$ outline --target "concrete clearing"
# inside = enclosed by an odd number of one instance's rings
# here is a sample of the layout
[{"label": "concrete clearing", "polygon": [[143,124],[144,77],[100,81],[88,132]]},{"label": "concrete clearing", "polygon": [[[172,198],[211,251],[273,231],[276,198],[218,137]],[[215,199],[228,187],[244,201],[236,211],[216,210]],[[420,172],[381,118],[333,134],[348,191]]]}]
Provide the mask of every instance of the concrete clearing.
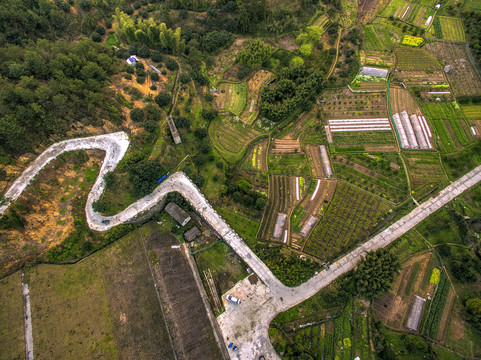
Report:
[{"label": "concrete clearing", "polygon": [[22,276],[22,288],[24,308],[24,316],[25,336],[25,340],[26,360],[34,360],[33,343],[32,322],[31,318],[31,314],[30,297],[28,284],[23,284],[23,273]]},{"label": "concrete clearing", "polygon": [[[253,287],[244,280],[237,284],[242,304],[226,304],[226,312],[219,316],[218,321],[226,343],[234,342],[239,350],[235,352],[229,351],[229,356],[233,359],[250,359],[264,355],[266,359],[279,359],[269,340],[268,331],[269,323],[276,314],[292,307],[310,297],[329,284],[342,274],[354,268],[360,259],[368,252],[387,246],[441,207],[481,181],[481,166],[479,166],[444,189],[436,196],[421,204],[410,213],[341,258],[300,286],[290,288],[282,284],[244,242],[241,238],[219,215],[196,186],[184,173],[178,172],[171,175],[150,194],[131,205],[123,211],[113,216],[105,217],[93,211],[92,203],[97,200],[104,189],[103,175],[107,172],[113,170],[124,155],[129,145],[128,137],[124,132],[94,137],[68,140],[51,146],[35,160],[13,184],[6,194],[10,201],[15,201],[30,182],[42,168],[62,152],[83,149],[101,149],[106,151],[106,156],[98,177],[88,197],[86,207],[87,222],[91,228],[97,231],[105,231],[119,224],[136,221],[139,217],[143,217],[156,210],[167,194],[174,191],[179,192],[256,274],[263,283]],[[0,215],[7,209],[9,201],[0,208]]]}]

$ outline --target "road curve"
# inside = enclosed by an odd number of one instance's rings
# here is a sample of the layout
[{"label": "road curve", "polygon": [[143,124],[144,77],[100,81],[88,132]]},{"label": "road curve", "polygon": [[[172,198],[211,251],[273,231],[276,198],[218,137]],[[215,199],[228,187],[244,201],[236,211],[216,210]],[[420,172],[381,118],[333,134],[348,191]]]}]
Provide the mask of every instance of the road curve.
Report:
[{"label": "road curve", "polygon": [[[43,167],[62,153],[67,151],[97,149],[105,150],[106,154],[98,176],[88,196],[86,207],[86,217],[90,228],[99,231],[105,231],[117,225],[134,221],[139,217],[154,211],[167,194],[175,191],[180,193],[192,206],[220,235],[259,277],[269,290],[271,300],[258,306],[266,309],[264,316],[252,322],[249,334],[251,344],[240,345],[237,353],[231,353],[232,358],[243,358],[243,353],[250,358],[253,354],[246,349],[261,349],[270,358],[278,358],[270,343],[267,331],[270,322],[277,313],[284,311],[310,297],[344,273],[354,268],[365,253],[388,245],[427,217],[462,193],[481,181],[481,165],[450,185],[433,198],[426,201],[395,223],[332,264],[329,270],[325,269],[300,286],[290,288],[282,284],[244,242],[241,238],[222,218],[213,208],[195,184],[183,172],[177,172],[171,175],[148,195],[134,203],[118,214],[111,216],[103,216],[93,211],[92,205],[101,195],[105,187],[103,176],[114,169],[125,154],[130,144],[126,133],[120,132],[110,134],[62,141],[47,148],[22,174],[5,193],[6,203],[0,207],[0,216],[4,213],[11,202],[17,199]],[[239,316],[243,313],[240,305],[235,317],[230,318],[229,322],[242,322],[245,328],[245,317]],[[242,352],[245,346],[246,352]]]}]

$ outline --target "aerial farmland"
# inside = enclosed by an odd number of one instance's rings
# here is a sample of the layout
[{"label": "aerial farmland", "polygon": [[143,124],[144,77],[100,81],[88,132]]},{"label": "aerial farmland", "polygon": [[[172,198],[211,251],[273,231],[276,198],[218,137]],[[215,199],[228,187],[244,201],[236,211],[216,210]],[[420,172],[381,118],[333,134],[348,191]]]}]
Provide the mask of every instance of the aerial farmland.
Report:
[{"label": "aerial farmland", "polygon": [[479,1],[393,0],[137,1],[59,1],[41,3],[7,0],[2,22],[0,82],[0,358],[67,358],[263,359],[481,359],[481,185],[477,185],[481,162],[481,7]]}]

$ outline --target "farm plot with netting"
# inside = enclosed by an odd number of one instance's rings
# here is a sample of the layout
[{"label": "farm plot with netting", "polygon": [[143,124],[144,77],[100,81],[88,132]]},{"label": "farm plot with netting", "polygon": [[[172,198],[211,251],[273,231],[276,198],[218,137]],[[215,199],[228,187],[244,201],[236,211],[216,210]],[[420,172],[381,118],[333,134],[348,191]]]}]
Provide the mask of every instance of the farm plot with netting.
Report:
[{"label": "farm plot with netting", "polygon": [[228,117],[225,117],[221,120],[214,120],[209,127],[209,135],[213,144],[227,161],[232,162],[239,160],[250,141],[259,136],[260,132],[247,125]]},{"label": "farm plot with netting", "polygon": [[468,96],[477,96],[481,95],[481,79],[470,59],[465,44],[461,44],[445,42],[436,41],[426,44],[426,49],[435,56],[438,60],[442,62],[444,66],[450,66],[447,69],[447,77],[451,85],[456,97]]},{"label": "farm plot with netting", "polygon": [[443,170],[438,154],[434,153],[428,153],[424,152],[420,153],[406,152],[405,156],[409,170],[413,195],[415,198],[420,199],[426,194],[437,188],[441,188],[445,186],[447,182],[446,176]]},{"label": "farm plot with netting", "polygon": [[428,70],[433,71],[438,70],[442,70],[442,66],[435,57],[428,52],[423,49],[414,48],[403,46],[398,46],[395,48],[396,64],[396,70]]},{"label": "farm plot with netting", "polygon": [[240,116],[246,107],[247,95],[247,83],[230,83],[224,82],[219,85],[215,97],[215,101],[218,108],[222,111],[226,111],[238,116]]},{"label": "farm plot with netting", "polygon": [[383,218],[389,213],[391,209],[387,201],[379,197],[346,182],[340,182],[337,187],[335,194],[321,220],[314,230],[304,246],[303,251],[325,261],[331,260],[340,254],[355,246],[359,242],[366,239]]},{"label": "farm plot with netting", "polygon": [[465,41],[466,39],[464,30],[463,25],[461,19],[457,18],[441,16],[437,16],[433,22],[433,26],[435,30],[435,34],[437,38],[453,41]]}]

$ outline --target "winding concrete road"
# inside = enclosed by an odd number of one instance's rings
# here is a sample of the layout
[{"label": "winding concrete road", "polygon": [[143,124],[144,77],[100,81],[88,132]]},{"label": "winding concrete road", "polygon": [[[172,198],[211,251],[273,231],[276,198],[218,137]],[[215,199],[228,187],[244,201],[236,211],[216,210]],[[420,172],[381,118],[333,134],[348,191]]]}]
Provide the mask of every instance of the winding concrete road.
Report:
[{"label": "winding concrete road", "polygon": [[99,175],[88,196],[86,207],[87,222],[92,229],[99,231],[105,231],[120,224],[133,222],[157,210],[159,205],[168,193],[175,191],[181,193],[192,206],[219,234],[259,277],[265,285],[265,294],[256,301],[244,301],[239,306],[226,305],[226,312],[217,318],[226,341],[235,342],[240,350],[230,353],[231,358],[242,359],[255,358],[261,354],[268,359],[277,359],[278,357],[269,341],[268,332],[269,323],[276,314],[292,307],[310,297],[344,273],[354,268],[358,262],[366,252],[385,247],[437,210],[465,191],[477,184],[481,179],[481,165],[450,185],[437,196],[423,203],[407,215],[380,233],[358,247],[331,265],[329,270],[325,269],[300,286],[290,288],[282,284],[214,209],[194,183],[182,172],[173,173],[149,195],[137,201],[118,214],[111,216],[103,216],[93,211],[91,204],[99,198],[105,187],[103,177],[108,171],[112,171],[125,154],[129,145],[128,135],[121,132],[111,134],[68,140],[50,146],[32,163],[12,185],[4,196],[8,201],[0,207],[0,216],[4,213],[11,202],[16,200],[41,169],[63,152],[76,150],[103,149],[106,153]]}]

